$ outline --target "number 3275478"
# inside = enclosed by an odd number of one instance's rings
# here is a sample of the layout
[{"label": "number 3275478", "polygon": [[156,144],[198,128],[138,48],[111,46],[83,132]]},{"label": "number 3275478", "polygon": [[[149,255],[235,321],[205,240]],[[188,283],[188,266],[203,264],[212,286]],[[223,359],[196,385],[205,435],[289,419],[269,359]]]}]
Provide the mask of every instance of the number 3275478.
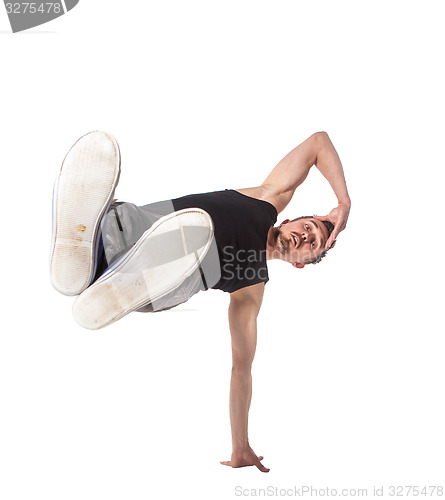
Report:
[{"label": "number 3275478", "polygon": [[56,14],[61,13],[62,9],[61,3],[56,2],[54,3],[47,2],[35,3],[19,2],[21,3],[6,3],[6,9],[8,14],[22,14],[29,13],[27,14],[48,13],[54,13]]}]

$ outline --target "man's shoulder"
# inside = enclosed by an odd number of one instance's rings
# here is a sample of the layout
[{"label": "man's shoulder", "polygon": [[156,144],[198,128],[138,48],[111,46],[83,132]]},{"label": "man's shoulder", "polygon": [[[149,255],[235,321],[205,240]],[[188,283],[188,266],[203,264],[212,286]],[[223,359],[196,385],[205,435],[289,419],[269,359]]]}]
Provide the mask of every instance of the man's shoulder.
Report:
[{"label": "man's shoulder", "polygon": [[243,287],[235,291],[230,293],[231,302],[244,303],[252,302],[257,303],[261,303],[263,297],[265,286],[265,282],[261,282],[256,284],[248,286]]},{"label": "man's shoulder", "polygon": [[265,185],[260,186],[237,189],[235,191],[247,196],[260,200],[265,201],[269,203],[274,206],[279,214],[279,202],[277,194],[272,191],[269,187]]}]

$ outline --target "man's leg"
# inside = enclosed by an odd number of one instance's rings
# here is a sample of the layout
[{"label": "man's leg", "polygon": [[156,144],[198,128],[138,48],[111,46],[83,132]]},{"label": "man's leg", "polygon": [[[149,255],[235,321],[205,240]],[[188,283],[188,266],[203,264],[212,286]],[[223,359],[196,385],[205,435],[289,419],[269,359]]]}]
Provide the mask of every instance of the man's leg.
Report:
[{"label": "man's leg", "polygon": [[[213,222],[209,214],[198,208],[190,208],[171,213],[161,218],[137,240],[131,249],[115,260],[102,276],[79,296],[73,306],[73,315],[78,323],[88,329],[98,329],[113,323],[127,314],[143,307],[147,310],[164,310],[188,300],[190,291],[195,293],[204,287],[198,286],[198,278],[205,282],[205,273],[202,266],[210,271],[208,275],[212,283],[206,287],[212,286],[220,271],[218,254],[213,235]],[[211,248],[212,257],[204,263],[204,259]],[[127,236],[138,232],[132,230],[127,231]],[[110,232],[108,228],[105,242]],[[108,249],[105,243],[105,254]]]},{"label": "man's leg", "polygon": [[102,219],[111,203],[120,173],[120,156],[118,144],[112,136],[103,132],[92,132],[79,139],[71,149],[65,158],[54,187],[53,200],[53,238],[50,261],[50,273],[53,286],[62,293],[68,295],[76,295],[85,290],[94,278],[99,257],[98,253]]},{"label": "man's leg", "polygon": [[[120,158],[118,145],[112,137],[102,132],[94,132],[83,137],[74,145],[65,159],[54,192],[54,240],[51,256],[51,279],[55,287],[63,293],[70,295],[78,294],[92,283],[100,282],[89,296],[96,310],[86,314],[90,321],[104,306],[100,298],[111,299],[100,292],[103,284],[115,286],[120,281],[117,292],[129,287],[134,289],[145,279],[147,285],[143,294],[132,298],[128,303],[128,288],[127,298],[114,307],[112,322],[133,310],[150,311],[166,310],[186,301],[194,294],[211,287],[220,279],[220,272],[218,252],[213,235],[213,222],[207,213],[199,209],[184,210],[180,217],[176,217],[172,201],[168,200],[139,207],[130,203],[111,203],[120,173]],[[153,232],[149,229],[168,213],[173,215]],[[75,316],[81,324],[86,312],[77,306]],[[94,321],[86,328],[98,328],[105,325]]]},{"label": "man's leg", "polygon": [[175,211],[171,199],[159,202],[151,203],[143,207],[139,207],[132,203],[118,201],[111,204],[107,214],[103,219],[102,224],[101,235],[102,253],[101,258],[102,262],[97,271],[94,281],[98,279],[107,268],[134,246],[141,236],[156,222],[162,217]]},{"label": "man's leg", "polygon": [[[108,267],[130,250],[143,234],[156,222],[161,218],[176,211],[171,200],[164,200],[139,207],[134,204],[125,202],[117,202],[112,204],[107,215],[104,219],[101,240],[104,244],[94,281],[100,278]],[[220,268],[213,264],[218,261],[218,252],[214,239],[207,253],[196,271],[186,278],[175,288],[154,303],[150,302],[135,310],[139,312],[158,312],[170,309],[189,300],[194,295],[201,291],[204,291],[216,284],[220,278]]]}]

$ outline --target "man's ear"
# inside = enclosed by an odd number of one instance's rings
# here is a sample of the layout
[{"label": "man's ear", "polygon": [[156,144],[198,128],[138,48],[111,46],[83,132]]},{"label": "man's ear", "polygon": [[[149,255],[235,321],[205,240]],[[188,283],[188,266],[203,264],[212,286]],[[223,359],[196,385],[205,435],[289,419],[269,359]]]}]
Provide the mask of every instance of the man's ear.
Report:
[{"label": "man's ear", "polygon": [[284,220],[281,224],[281,225],[291,222],[289,221],[291,220],[288,219]]},{"label": "man's ear", "polygon": [[295,262],[291,264],[293,265],[293,266],[300,269],[304,268],[305,264],[303,263]]}]

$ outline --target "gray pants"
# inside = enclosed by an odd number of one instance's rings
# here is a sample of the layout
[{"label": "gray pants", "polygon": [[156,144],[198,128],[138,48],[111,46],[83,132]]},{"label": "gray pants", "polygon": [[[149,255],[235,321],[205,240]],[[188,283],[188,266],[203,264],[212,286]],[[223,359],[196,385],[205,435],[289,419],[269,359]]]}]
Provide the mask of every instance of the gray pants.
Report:
[{"label": "gray pants", "polygon": [[[103,248],[100,253],[95,280],[101,276],[108,266],[112,264],[129,250],[138,240],[158,219],[175,211],[171,199],[139,207],[132,203],[118,202],[111,205],[107,215],[103,218],[101,230]],[[140,308],[138,312],[156,312],[169,309],[185,302],[198,292],[213,287],[219,280],[221,275],[218,252],[214,238],[207,253],[196,271],[184,279],[182,283],[175,289],[156,301]]]}]

